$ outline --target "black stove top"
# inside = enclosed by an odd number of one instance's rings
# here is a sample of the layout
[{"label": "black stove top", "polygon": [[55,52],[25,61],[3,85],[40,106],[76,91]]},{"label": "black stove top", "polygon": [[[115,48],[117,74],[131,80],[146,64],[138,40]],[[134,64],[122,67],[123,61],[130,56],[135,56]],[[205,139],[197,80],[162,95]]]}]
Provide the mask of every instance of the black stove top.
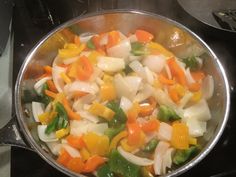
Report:
[{"label": "black stove top", "polygon": [[[178,4],[176,0],[117,0],[17,0],[14,9],[13,21],[14,39],[14,67],[13,76],[15,82],[19,69],[25,57],[31,48],[46,34],[55,27],[67,20],[85,13],[117,8],[122,9],[136,9],[143,10],[159,14],[168,17],[181,23],[189,28],[200,36],[213,50],[218,56],[227,72],[232,88],[234,88],[236,81],[234,77],[236,74],[236,52],[235,47],[236,37],[231,34],[217,30],[202,24],[185,12]],[[186,173],[180,177],[200,177],[210,176],[214,177],[231,176],[236,176],[236,123],[235,114],[233,109],[236,105],[236,98],[234,93],[232,93],[231,100],[231,110],[228,123],[222,136],[217,144],[207,157],[201,162]],[[13,147],[11,151],[11,177],[65,177],[65,175],[54,169],[39,157],[36,153],[22,149]]]}]

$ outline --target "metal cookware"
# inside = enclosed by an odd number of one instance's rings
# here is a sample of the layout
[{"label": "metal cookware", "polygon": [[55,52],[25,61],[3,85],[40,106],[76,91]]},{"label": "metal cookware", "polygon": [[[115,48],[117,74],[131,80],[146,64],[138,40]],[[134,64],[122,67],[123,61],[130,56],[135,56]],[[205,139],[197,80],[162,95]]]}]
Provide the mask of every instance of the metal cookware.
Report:
[{"label": "metal cookware", "polygon": [[109,31],[115,29],[119,30],[125,34],[132,32],[139,28],[149,31],[155,35],[155,40],[168,48],[178,56],[183,57],[189,55],[193,52],[202,52],[204,60],[204,68],[205,72],[213,75],[215,82],[215,89],[213,98],[209,102],[210,109],[213,117],[208,123],[207,132],[199,141],[203,148],[199,154],[189,162],[179,168],[174,169],[165,176],[177,176],[188,170],[202,160],[208,154],[218,141],[226,125],[229,111],[230,101],[230,97],[229,84],[224,70],[219,60],[212,50],[195,34],[185,27],[174,21],[158,15],[145,12],[128,10],[118,10],[114,11],[109,11],[90,14],[70,20],[57,28],[44,37],[28,54],[19,72],[15,88],[15,104],[16,118],[11,120],[4,128],[0,130],[0,144],[12,144],[30,149],[38,153],[44,160],[57,169],[70,176],[84,176],[75,173],[56,163],[54,156],[47,149],[44,143],[39,140],[36,129],[37,127],[32,115],[31,105],[24,102],[23,98],[25,93],[24,89],[32,89],[36,78],[42,74],[44,65],[50,65],[57,54],[58,49],[71,40],[70,35],[70,30],[78,34],[87,33],[99,33]]}]

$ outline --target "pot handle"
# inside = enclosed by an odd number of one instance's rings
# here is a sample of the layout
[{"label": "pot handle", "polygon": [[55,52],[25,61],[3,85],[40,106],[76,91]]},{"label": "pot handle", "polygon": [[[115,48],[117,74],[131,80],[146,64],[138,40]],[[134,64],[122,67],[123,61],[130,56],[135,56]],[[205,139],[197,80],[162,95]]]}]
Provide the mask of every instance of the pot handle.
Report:
[{"label": "pot handle", "polygon": [[14,146],[27,149],[33,151],[33,149],[22,137],[20,132],[18,128],[17,122],[15,117],[12,117],[12,118],[4,127],[0,129],[0,146],[1,146],[7,145]]}]

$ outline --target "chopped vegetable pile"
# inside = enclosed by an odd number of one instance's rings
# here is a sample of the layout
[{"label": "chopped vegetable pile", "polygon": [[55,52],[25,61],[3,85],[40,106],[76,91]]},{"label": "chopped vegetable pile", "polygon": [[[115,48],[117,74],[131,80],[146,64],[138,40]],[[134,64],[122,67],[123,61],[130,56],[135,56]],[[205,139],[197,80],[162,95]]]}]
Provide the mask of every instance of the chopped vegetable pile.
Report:
[{"label": "chopped vegetable pile", "polygon": [[[39,77],[34,86],[38,98],[32,102],[32,110],[35,121],[39,123],[38,128],[38,135],[40,140],[46,143],[51,152],[56,155],[58,163],[77,173],[92,173],[100,177],[113,177],[117,176],[130,177],[148,177],[162,175],[187,162],[201,149],[198,140],[206,131],[207,121],[212,118],[207,101],[212,97],[214,89],[213,77],[202,71],[201,67],[203,62],[201,56],[192,55],[187,58],[179,58],[166,48],[154,41],[154,35],[145,30],[137,30],[132,34],[126,36],[119,31],[111,31],[106,33],[87,36],[80,36],[73,34],[74,41],[66,44],[58,52],[52,66],[44,66],[45,73]],[[26,95],[32,95],[29,91]]]}]

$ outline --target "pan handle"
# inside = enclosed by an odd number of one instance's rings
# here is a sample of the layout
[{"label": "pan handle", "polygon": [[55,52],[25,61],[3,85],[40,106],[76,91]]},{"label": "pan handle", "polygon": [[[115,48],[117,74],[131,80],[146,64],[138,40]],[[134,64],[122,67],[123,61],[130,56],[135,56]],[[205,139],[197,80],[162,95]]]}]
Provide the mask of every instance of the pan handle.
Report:
[{"label": "pan handle", "polygon": [[13,146],[14,146],[27,149],[33,151],[33,149],[22,137],[20,132],[19,131],[16,119],[14,116],[4,127],[0,129],[0,146],[8,145]]}]

